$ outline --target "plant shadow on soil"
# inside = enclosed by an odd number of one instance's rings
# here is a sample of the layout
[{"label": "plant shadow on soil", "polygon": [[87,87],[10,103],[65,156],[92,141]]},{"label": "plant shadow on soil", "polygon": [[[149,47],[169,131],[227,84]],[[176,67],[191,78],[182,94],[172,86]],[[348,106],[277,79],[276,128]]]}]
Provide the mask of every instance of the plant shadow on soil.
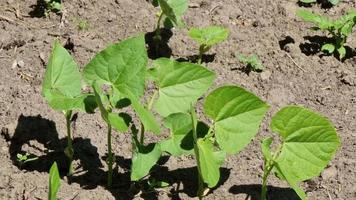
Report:
[{"label": "plant shadow on soil", "polygon": [[[329,9],[334,6],[327,0],[317,0],[316,3],[320,4],[322,9]],[[311,3],[306,3],[299,1],[297,2],[298,6],[303,7],[312,7],[313,4]]]},{"label": "plant shadow on soil", "polygon": [[[10,142],[9,154],[14,165],[25,172],[35,171],[48,173],[50,168],[54,161],[57,162],[62,179],[68,171],[68,160],[64,153],[64,149],[67,143],[66,138],[60,139],[59,138],[55,122],[41,117],[40,115],[36,116],[26,116],[20,115],[14,133],[2,130],[2,134],[6,140]],[[90,139],[78,138],[73,138],[74,160],[80,162],[80,170],[76,169],[72,177],[68,178],[69,183],[78,183],[84,189],[89,190],[101,186],[111,192],[115,199],[133,199],[140,191],[140,196],[145,199],[158,199],[159,195],[159,191],[150,188],[146,180],[133,184],[130,180],[130,174],[131,160],[120,156],[116,156],[116,164],[113,176],[113,185],[110,189],[106,187],[106,180],[107,174],[103,167],[96,147],[91,144]],[[171,185],[177,183],[178,189],[171,188],[169,196],[173,199],[180,199],[179,193],[185,193],[191,197],[195,197],[197,189],[197,168],[193,167],[173,170],[170,171],[167,166],[163,166],[168,160],[169,156],[163,156],[152,170],[150,178],[154,178],[155,180],[168,182]],[[17,153],[23,154],[27,152],[32,156],[37,156],[37,160],[26,163],[20,166],[17,160]],[[230,169],[220,168],[221,176],[219,183],[216,188],[223,184],[228,178],[230,174]],[[118,173],[118,167],[124,170],[124,173]],[[105,155],[101,159],[105,160]]]},{"label": "plant shadow on soil", "polygon": [[158,58],[163,57],[169,58],[172,54],[172,49],[168,46],[169,41],[173,34],[171,30],[163,28],[161,28],[160,31],[160,35],[161,39],[159,40],[155,40],[155,36],[156,32],[155,31],[146,33],[145,36],[145,40],[148,47],[147,51],[148,53],[148,57],[153,60]]},{"label": "plant shadow on soil", "polygon": [[[267,199],[276,200],[300,200],[300,199],[293,189],[289,188],[284,188],[269,186],[267,186]],[[236,185],[232,186],[229,190],[230,193],[235,194],[247,194],[246,199],[255,200],[261,200],[261,197],[260,199],[262,185],[258,184],[253,184],[249,185]]]},{"label": "plant shadow on soil", "polygon": [[[308,56],[317,54],[322,51],[321,50],[322,45],[326,43],[334,43],[334,40],[331,38],[324,36],[306,36],[303,38],[309,42],[301,43],[299,46],[301,52]],[[341,60],[344,61],[353,57],[356,56],[356,50],[349,47],[350,46],[345,46],[346,50],[346,56]],[[337,59],[339,59],[337,55],[335,53],[334,57]],[[328,54],[323,54],[319,56],[321,57],[325,56]]]},{"label": "plant shadow on soil", "polygon": [[[199,55],[191,55],[193,56],[189,56],[185,58],[179,58],[175,61],[182,62],[186,62],[197,63],[199,58]],[[215,59],[216,54],[215,53],[213,54],[204,54],[202,57],[202,63],[210,63],[214,61]]]}]

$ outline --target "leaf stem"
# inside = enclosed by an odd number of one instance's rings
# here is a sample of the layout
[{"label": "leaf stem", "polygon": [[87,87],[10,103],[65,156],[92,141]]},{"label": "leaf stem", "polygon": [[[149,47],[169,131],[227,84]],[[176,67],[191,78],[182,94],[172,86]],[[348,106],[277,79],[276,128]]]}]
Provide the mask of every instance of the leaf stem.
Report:
[{"label": "leaf stem", "polygon": [[268,162],[265,159],[264,170],[263,179],[262,183],[261,200],[267,200],[267,185],[268,177],[270,173],[274,166],[275,165]]},{"label": "leaf stem", "polygon": [[108,123],[107,141],[108,145],[108,157],[107,161],[108,165],[108,173],[107,184],[108,188],[111,188],[112,184],[113,168],[113,157],[111,143],[111,138],[112,126]]},{"label": "leaf stem", "polygon": [[160,27],[163,16],[163,12],[161,10],[161,14],[160,12],[156,27],[155,32],[154,40],[156,41],[160,41],[161,39],[161,35],[160,37],[161,32],[160,31]]},{"label": "leaf stem", "polygon": [[64,112],[66,120],[67,136],[67,146],[65,149],[65,155],[68,157],[69,161],[69,167],[68,174],[66,175],[70,176],[72,175],[74,170],[73,167],[73,159],[74,151],[72,143],[71,128],[71,124],[72,110],[69,110]]}]

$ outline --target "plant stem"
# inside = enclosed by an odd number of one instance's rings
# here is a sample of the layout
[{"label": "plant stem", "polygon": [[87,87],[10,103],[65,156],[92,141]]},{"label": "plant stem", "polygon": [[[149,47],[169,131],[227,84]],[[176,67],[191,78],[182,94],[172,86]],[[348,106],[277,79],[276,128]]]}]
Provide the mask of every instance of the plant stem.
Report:
[{"label": "plant stem", "polygon": [[141,124],[141,128],[140,141],[140,145],[143,146],[144,144],[144,138],[145,128],[142,122]]},{"label": "plant stem", "polygon": [[265,164],[264,169],[263,179],[262,184],[261,199],[262,200],[267,200],[267,180],[270,173],[273,167],[274,166],[268,165],[270,164]]},{"label": "plant stem", "polygon": [[202,44],[199,48],[198,62],[197,60],[198,64],[201,64],[202,63],[203,51],[204,48]]},{"label": "plant stem", "polygon": [[155,32],[155,39],[161,38],[160,37],[160,27],[161,21],[163,17],[163,13],[162,11],[159,15],[159,16],[156,27]]},{"label": "plant stem", "polygon": [[[158,92],[159,91],[155,90],[149,101],[147,105],[147,109],[150,111],[151,110],[155,99],[158,93]],[[141,130],[140,141],[140,145],[143,146],[144,144],[144,140],[145,128],[142,122],[141,124]]]},{"label": "plant stem", "polygon": [[111,188],[112,184],[113,168],[113,157],[111,143],[111,134],[112,128],[110,124],[108,124],[107,142],[108,144],[108,161],[107,159],[108,167],[108,173],[107,184],[108,188]]},{"label": "plant stem", "polygon": [[70,110],[65,112],[66,123],[67,133],[67,146],[65,152],[65,153],[69,160],[69,167],[68,176],[70,176],[72,175],[74,170],[73,167],[73,160],[74,150],[72,144],[71,127],[71,121],[72,111]]}]

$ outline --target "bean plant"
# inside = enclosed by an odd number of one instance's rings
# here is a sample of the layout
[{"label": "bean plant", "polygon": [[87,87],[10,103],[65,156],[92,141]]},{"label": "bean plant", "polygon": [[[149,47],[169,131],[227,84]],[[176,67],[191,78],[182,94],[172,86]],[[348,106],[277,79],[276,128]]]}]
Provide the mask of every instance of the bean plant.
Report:
[{"label": "bean plant", "polygon": [[82,85],[81,80],[81,75],[75,62],[66,49],[62,47],[58,41],[55,41],[53,47],[52,53],[49,59],[45,73],[42,88],[42,95],[51,107],[55,110],[62,112],[66,120],[67,138],[67,146],[65,149],[65,154],[69,160],[69,169],[68,174],[69,176],[73,174],[73,162],[74,151],[72,141],[71,120],[73,116],[73,110],[79,110],[90,113],[93,113],[96,106],[93,94],[86,94],[81,92]]},{"label": "bean plant", "polygon": [[38,157],[30,156],[32,155],[26,152],[27,153],[23,154],[18,153],[17,156],[17,160],[20,166],[21,169],[23,165],[29,162],[30,162],[34,161],[38,159]]},{"label": "bean plant", "polygon": [[[84,69],[84,76],[86,81],[92,86],[95,93],[95,98],[103,119],[107,125],[108,129],[107,139],[108,147],[108,188],[112,185],[112,172],[114,160],[111,144],[111,133],[112,127],[120,132],[124,132],[128,131],[128,125],[124,118],[120,113],[120,104],[123,100],[128,99],[133,109],[139,117],[141,123],[139,137],[136,131],[132,131],[133,155],[133,161],[131,178],[135,181],[146,175],[144,171],[143,176],[141,170],[147,170],[140,168],[145,168],[151,162],[150,158],[146,159],[142,153],[151,151],[155,152],[156,158],[153,160],[158,160],[160,153],[159,146],[154,144],[144,145],[144,137],[146,130],[158,134],[160,133],[160,126],[154,116],[150,111],[151,107],[149,102],[143,106],[140,99],[143,95],[145,91],[145,86],[147,71],[147,63],[148,59],[145,44],[144,36],[142,35],[127,39],[118,43],[109,46],[94,57]],[[135,164],[138,159],[139,165]]]},{"label": "bean plant", "polygon": [[50,170],[49,183],[48,200],[57,200],[57,193],[60,187],[60,178],[58,169],[57,164],[58,163],[54,162],[51,167]]},{"label": "bean plant", "polygon": [[332,37],[333,43],[324,43],[321,50],[326,52],[330,54],[338,54],[339,58],[342,59],[346,56],[346,50],[345,45],[347,41],[348,36],[350,36],[353,28],[356,24],[356,10],[350,11],[348,13],[336,20],[333,20],[325,16],[319,15],[309,11],[305,10],[299,10],[296,14],[300,17],[305,21],[313,23],[316,27],[312,27],[312,30],[317,30],[326,31]]},{"label": "bean plant", "polygon": [[246,65],[246,66],[249,71],[261,72],[262,71],[264,67],[261,60],[259,58],[256,54],[253,54],[249,56],[239,55],[238,56],[239,61]]},{"label": "bean plant", "polygon": [[213,46],[227,39],[229,34],[229,30],[228,29],[217,26],[208,26],[210,27],[202,28],[191,28],[188,33],[189,37],[199,44],[198,64],[201,64],[203,54],[210,50],[212,46]]},{"label": "bean plant", "polygon": [[157,23],[155,31],[155,40],[156,40],[160,41],[161,39],[160,31],[162,23],[163,23],[164,27],[167,28],[178,27],[182,27],[184,26],[184,22],[182,18],[185,12],[188,8],[188,0],[153,0],[152,3],[155,7],[160,7],[160,10],[157,16],[158,16]]},{"label": "bean plant", "polygon": [[45,13],[44,11],[45,16],[48,16],[50,11],[59,12],[63,9],[62,8],[61,0],[44,0],[45,8]]},{"label": "bean plant", "polygon": [[262,141],[262,151],[264,158],[264,172],[263,177],[261,199],[267,200],[267,180],[270,173],[274,171],[279,179],[286,180],[302,200],[306,200],[307,196],[298,185],[301,182],[312,178],[319,175],[331,160],[339,146],[340,142],[335,129],[328,119],[306,108],[295,106],[288,106],[283,108],[273,116],[271,124],[272,131],[278,133],[281,138],[281,143],[278,143],[273,153],[271,150],[272,138],[267,138]]}]

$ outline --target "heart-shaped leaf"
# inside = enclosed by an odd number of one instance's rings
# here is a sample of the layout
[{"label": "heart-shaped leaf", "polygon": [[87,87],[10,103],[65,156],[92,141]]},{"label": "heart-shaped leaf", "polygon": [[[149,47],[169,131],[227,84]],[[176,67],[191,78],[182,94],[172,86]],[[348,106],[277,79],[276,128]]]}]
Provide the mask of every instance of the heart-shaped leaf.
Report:
[{"label": "heart-shaped leaf", "polygon": [[198,98],[204,94],[212,83],[215,77],[215,74],[204,67],[199,65],[187,62],[179,62],[165,58],[160,58],[154,62],[154,68],[151,70],[151,74],[154,78],[159,88],[159,96],[154,105],[154,109],[161,115],[165,117],[173,113],[188,112],[191,104],[196,102]]},{"label": "heart-shaped leaf", "polygon": [[180,27],[182,27],[184,24],[182,17],[185,11],[187,10],[188,6],[188,1],[186,0],[158,0],[158,2],[161,8],[162,12],[166,17],[165,24],[171,24]]},{"label": "heart-shaped leaf", "polygon": [[55,41],[53,48],[52,53],[50,57],[44,77],[42,88],[42,94],[49,104],[53,109],[62,111],[66,110],[79,109],[84,111],[93,112],[93,109],[96,107],[93,101],[93,96],[86,94],[81,94],[81,75],[75,62],[72,57],[65,48],[63,48],[59,42]]},{"label": "heart-shaped leaf", "polygon": [[84,69],[84,76],[87,82],[92,85],[94,81],[100,86],[104,84],[112,86],[120,92],[130,91],[136,98],[138,98],[143,95],[145,87],[145,82],[147,62],[147,52],[145,46],[145,40],[143,35],[141,35],[136,37],[130,38],[113,45],[111,45],[96,55]]},{"label": "heart-shaped leaf", "polygon": [[57,198],[56,196],[60,186],[60,178],[58,169],[57,164],[58,163],[54,162],[51,167],[50,170],[49,185],[48,200],[56,200]]},{"label": "heart-shaped leaf", "polygon": [[229,34],[229,30],[225,28],[217,26],[209,26],[211,27],[201,28],[191,28],[189,31],[189,36],[194,40],[201,45],[207,46],[209,47],[219,43],[227,39],[227,38]]},{"label": "heart-shaped leaf", "polygon": [[287,173],[296,181],[298,182],[306,180],[318,175],[326,166],[334,155],[340,144],[340,142],[335,129],[329,121],[328,119],[305,108],[294,106],[288,106],[279,111],[272,119],[271,127],[273,131],[277,133],[282,137],[283,143],[279,156],[275,161],[277,163],[283,174]]},{"label": "heart-shaped leaf", "polygon": [[264,116],[269,107],[268,105],[253,94],[237,86],[223,86],[210,93],[207,97],[204,104],[204,111],[207,116],[214,120],[215,136],[220,147],[228,153],[235,154],[247,146],[247,145],[257,133]]}]

